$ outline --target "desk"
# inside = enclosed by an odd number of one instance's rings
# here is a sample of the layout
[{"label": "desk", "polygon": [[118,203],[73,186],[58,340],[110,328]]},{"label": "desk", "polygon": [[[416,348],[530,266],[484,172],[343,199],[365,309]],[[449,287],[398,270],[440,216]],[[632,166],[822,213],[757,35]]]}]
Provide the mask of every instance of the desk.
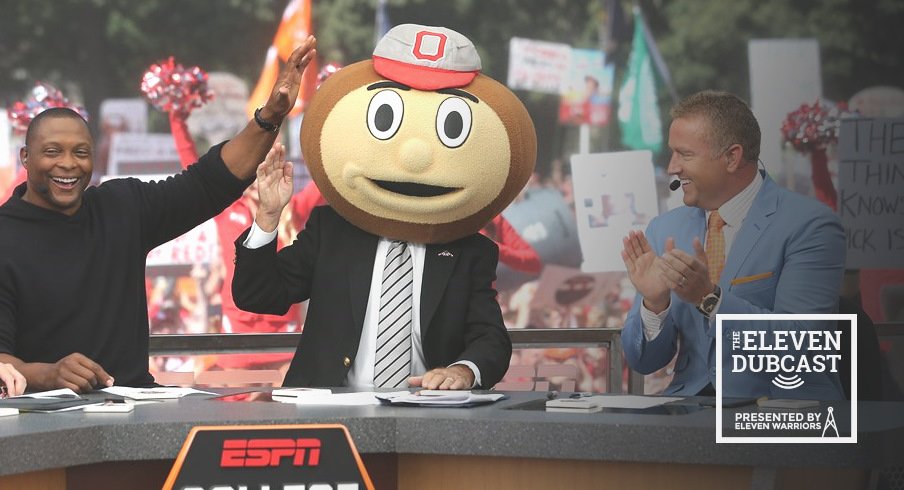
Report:
[{"label": "desk", "polygon": [[108,488],[111,481],[120,488],[159,488],[190,429],[195,425],[337,423],[347,426],[378,488],[599,488],[603,480],[616,488],[779,488],[806,483],[799,488],[856,488],[866,483],[864,469],[904,465],[904,403],[861,402],[859,410],[859,444],[789,445],[715,444],[714,409],[701,410],[684,415],[570,414],[505,409],[543,397],[544,393],[520,392],[497,404],[467,409],[382,407],[302,407],[274,402],[224,403],[195,396],[137,407],[129,414],[87,414],[79,412],[31,414],[0,418],[0,488]]}]

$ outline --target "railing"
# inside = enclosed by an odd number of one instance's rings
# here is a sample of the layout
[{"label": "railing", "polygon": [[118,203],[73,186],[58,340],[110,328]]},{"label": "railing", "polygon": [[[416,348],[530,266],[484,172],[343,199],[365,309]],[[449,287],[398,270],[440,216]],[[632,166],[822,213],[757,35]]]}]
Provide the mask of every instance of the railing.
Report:
[{"label": "railing", "polygon": [[[162,355],[196,355],[271,352],[289,352],[296,349],[301,333],[274,333],[270,334],[209,334],[187,335],[150,335],[150,352],[151,356]],[[515,348],[580,347],[604,347],[609,349],[608,384],[610,392],[617,393],[622,391],[623,355],[621,347],[621,328],[577,328],[573,329],[526,329],[508,330]],[[876,333],[880,340],[904,336],[904,322],[890,322],[875,325]],[[642,394],[644,389],[644,377],[632,370],[628,370],[628,393]]]},{"label": "railing", "polygon": [[[150,335],[150,352],[151,356],[164,355],[197,355],[272,352],[285,352],[295,350],[302,333],[271,333],[267,334],[209,334],[187,335]],[[508,330],[515,348],[578,347],[604,347],[609,349],[608,385],[611,392],[620,392],[622,388],[623,357],[620,338],[621,328],[578,328],[574,329],[526,329]],[[629,392],[643,393],[643,377],[632,372],[629,375]],[[635,391],[637,385],[641,391]]]}]

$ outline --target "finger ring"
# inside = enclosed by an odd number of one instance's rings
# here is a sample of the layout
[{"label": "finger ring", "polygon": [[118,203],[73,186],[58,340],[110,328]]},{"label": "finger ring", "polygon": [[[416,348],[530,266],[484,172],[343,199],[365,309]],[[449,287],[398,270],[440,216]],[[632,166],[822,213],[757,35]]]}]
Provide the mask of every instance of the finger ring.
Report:
[{"label": "finger ring", "polygon": [[679,280],[678,282],[678,286],[683,288],[686,283],[686,277],[682,276]]}]

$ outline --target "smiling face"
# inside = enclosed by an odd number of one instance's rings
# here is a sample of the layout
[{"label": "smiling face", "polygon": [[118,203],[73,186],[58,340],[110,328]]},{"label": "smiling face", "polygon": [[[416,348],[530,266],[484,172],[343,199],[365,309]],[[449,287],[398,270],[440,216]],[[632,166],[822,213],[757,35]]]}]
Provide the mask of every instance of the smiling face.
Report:
[{"label": "smiling face", "polygon": [[81,204],[84,191],[90,182],[93,170],[93,141],[85,122],[76,116],[52,116],[33,122],[38,127],[32,127],[26,142],[26,147],[21,150],[20,156],[26,167],[28,177],[26,190],[23,199],[31,204],[71,216],[76,212]]},{"label": "smiling face", "polygon": [[323,84],[309,107],[302,129],[302,147],[312,176],[329,203],[349,221],[373,234],[422,243],[447,242],[475,232],[508,205],[525,183],[533,169],[536,147],[533,125],[523,106],[511,92],[493,80],[480,76],[463,88],[421,92],[381,78],[373,69],[370,60],[341,69]]},{"label": "smiling face", "polygon": [[684,194],[684,205],[710,210],[716,209],[733,196],[733,189],[726,185],[729,176],[728,165],[725,155],[712,146],[707,137],[709,130],[708,122],[702,115],[675,118],[670,127],[668,143],[672,153],[667,172],[671,175],[675,175],[680,179]]}]

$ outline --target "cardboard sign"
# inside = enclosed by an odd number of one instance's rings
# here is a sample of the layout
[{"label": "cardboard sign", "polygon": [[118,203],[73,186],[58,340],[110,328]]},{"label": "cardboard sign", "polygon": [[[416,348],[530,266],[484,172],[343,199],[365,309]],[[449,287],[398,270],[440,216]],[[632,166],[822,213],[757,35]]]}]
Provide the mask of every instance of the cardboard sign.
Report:
[{"label": "cardboard sign", "polygon": [[559,111],[559,122],[565,124],[579,125],[586,124],[593,126],[605,126],[609,122],[611,107],[611,99],[614,77],[614,65],[605,63],[605,54],[600,50],[573,49],[567,80],[563,88]]},{"label": "cardboard sign", "polygon": [[904,180],[904,118],[844,119],[841,124],[839,139],[839,183],[838,212],[845,229],[847,244],[847,268],[904,268]]},{"label": "cardboard sign", "polygon": [[195,426],[189,434],[163,487],[164,490],[199,490],[241,488],[299,489],[373,490],[373,485],[346,427],[338,424],[312,424],[306,425],[220,426]]},{"label": "cardboard sign", "polygon": [[622,240],[631,230],[644,230],[649,222],[658,215],[658,206],[651,152],[647,150],[636,151],[573,155],[571,160],[575,200],[575,210],[583,260],[580,268],[585,272],[624,271],[625,266],[620,254],[623,247]]},{"label": "cardboard sign", "polygon": [[510,50],[507,85],[512,89],[520,89],[551,94],[560,94],[563,87],[566,83],[570,65],[571,47],[566,44],[556,43],[513,37],[510,41]]},{"label": "cardboard sign", "polygon": [[111,144],[107,174],[112,175],[155,174],[165,173],[170,174],[181,171],[180,161],[172,135],[168,133],[114,133],[111,138]]}]

